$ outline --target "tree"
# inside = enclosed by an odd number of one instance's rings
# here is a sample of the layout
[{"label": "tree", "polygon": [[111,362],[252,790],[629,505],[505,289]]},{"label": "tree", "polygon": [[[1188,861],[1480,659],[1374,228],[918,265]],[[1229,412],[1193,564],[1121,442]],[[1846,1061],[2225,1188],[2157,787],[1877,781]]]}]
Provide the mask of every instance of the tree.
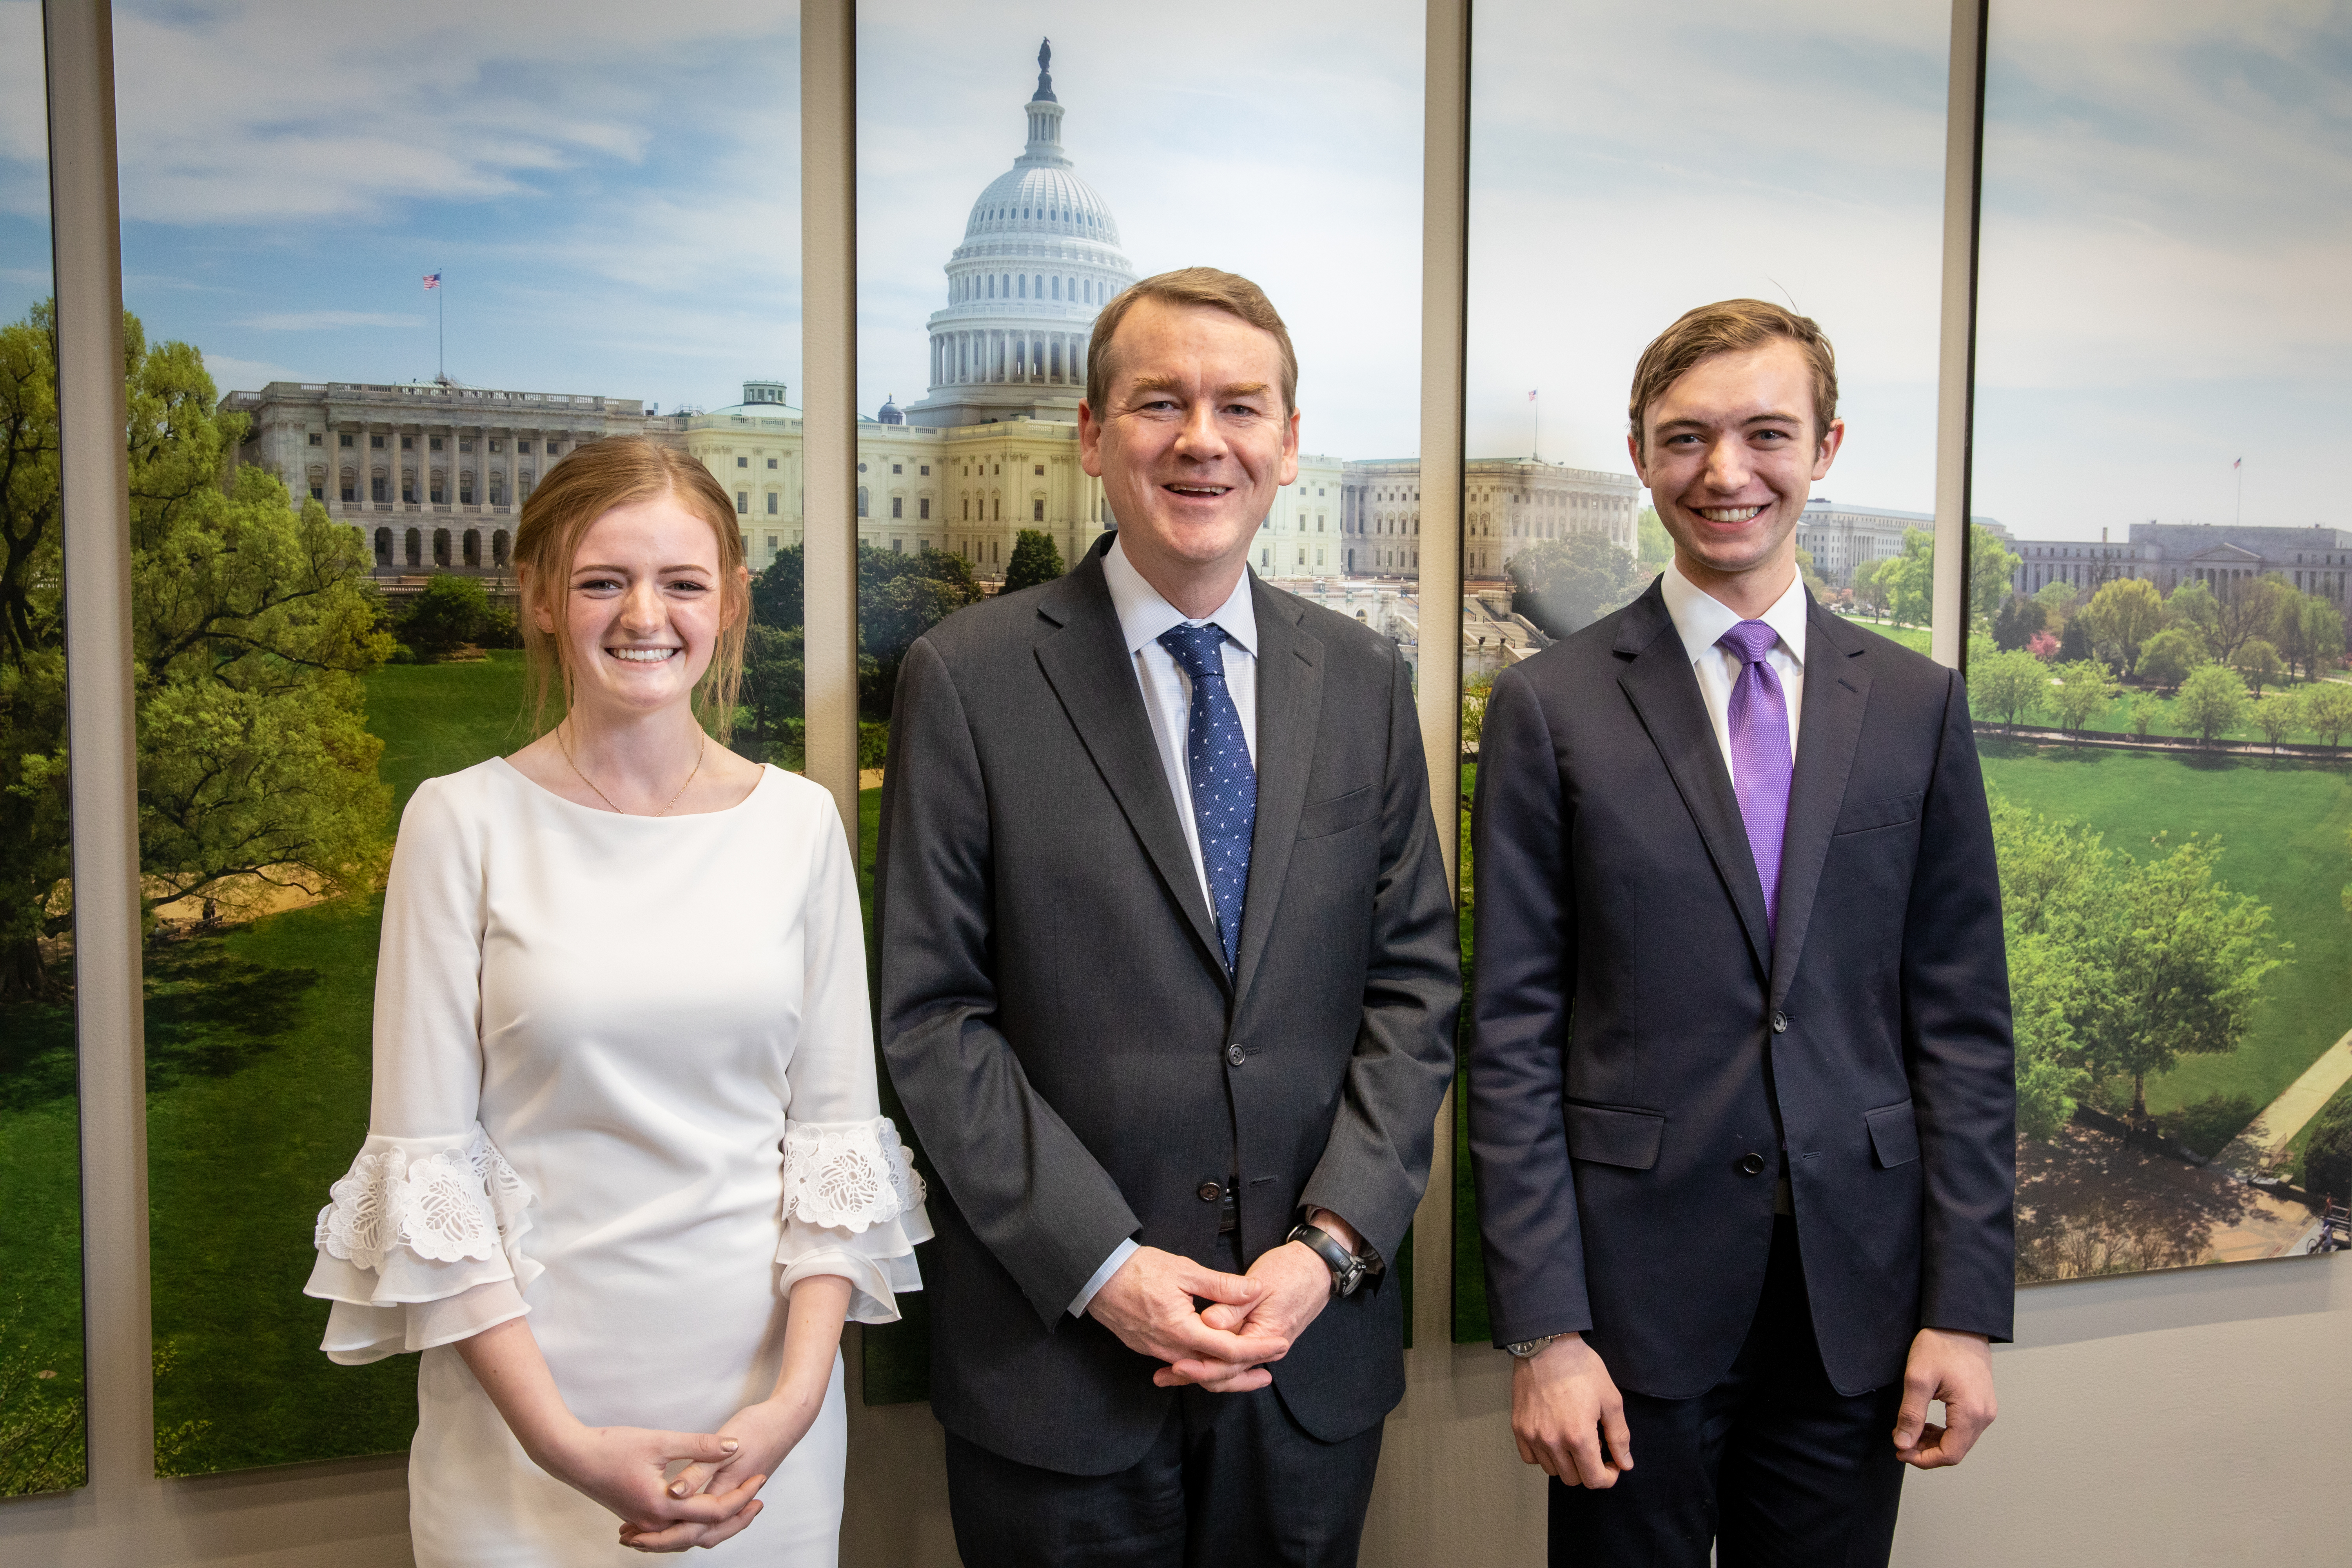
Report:
[{"label": "tree", "polygon": [[1998,536],[1984,526],[1971,522],[1969,530],[1969,562],[1970,617],[1972,625],[1989,625],[1997,607],[2011,596],[2013,578],[2022,558],[2006,549]]},{"label": "tree", "polygon": [[[1934,535],[1927,530],[1906,529],[1901,552],[1882,567],[1896,622],[1925,626],[1930,623],[1933,608]],[[1998,536],[1979,524],[1970,524],[1969,556],[1969,611],[1971,627],[1990,627],[2000,605],[2011,595],[2013,574],[2021,558],[2007,551]]]},{"label": "tree", "polygon": [[2196,668],[2182,682],[2174,710],[2178,724],[2199,734],[2203,744],[2210,745],[2217,736],[2243,723],[2251,702],[2242,678],[2224,665],[2209,663]]},{"label": "tree", "polygon": [[2286,735],[2305,727],[2304,703],[2301,698],[2292,691],[2280,690],[2257,699],[2252,705],[2251,715],[2252,721],[2264,734],[2275,752]]},{"label": "tree", "polygon": [[402,640],[415,652],[429,658],[444,658],[482,637],[491,615],[488,594],[480,580],[443,574],[434,575],[412,602],[401,624]]},{"label": "tree", "polygon": [[2318,1194],[2325,1199],[2352,1199],[2352,1098],[2337,1097],[2322,1109],[2305,1149],[2303,1184],[2306,1192]]},{"label": "tree", "polygon": [[2038,636],[2045,635],[2049,620],[2047,607],[2034,599],[2012,597],[2003,601],[1993,620],[1992,634],[1996,646],[2003,651],[2028,647]]},{"label": "tree", "polygon": [[751,584],[751,611],[753,623],[784,630],[803,626],[804,613],[804,547],[798,542],[780,550],[768,566],[753,576]]},{"label": "tree", "polygon": [[1654,508],[1643,508],[1637,521],[1638,565],[1644,574],[1654,575],[1673,558],[1673,543]]},{"label": "tree", "polygon": [[1968,693],[1971,710],[1999,717],[2001,722],[2012,729],[2021,717],[2031,717],[2048,698],[2050,671],[2041,661],[2023,650],[1995,652],[1970,660]]},{"label": "tree", "polygon": [[2027,643],[2025,650],[2035,658],[2047,663],[2056,658],[2060,650],[2060,641],[2045,630],[2034,633]]},{"label": "tree", "polygon": [[1879,567],[1879,579],[1884,587],[1892,618],[1899,624],[1927,626],[1932,615],[1934,535],[1924,529],[1906,529],[1899,554],[1884,559]]},{"label": "tree", "polygon": [[2310,688],[2304,697],[2305,727],[2322,738],[2332,748],[2339,746],[2344,734],[2352,731],[2352,686],[2332,681],[2320,681]]},{"label": "tree", "polygon": [[2152,698],[2143,695],[2131,699],[2127,704],[2126,721],[2133,734],[2143,741],[2147,737],[2156,715],[2155,703]]},{"label": "tree", "polygon": [[54,893],[70,874],[59,521],[60,494],[53,309],[47,302],[35,306],[25,320],[0,327],[0,1001],[58,997],[63,987],[45,968],[39,941],[69,929],[69,911],[57,907]]},{"label": "tree", "polygon": [[1800,547],[1796,552],[1795,558],[1800,576],[1809,593],[1818,599],[1826,592],[1826,584],[1817,569],[1814,558],[1809,550]]},{"label": "tree", "polygon": [[2346,648],[2346,629],[2343,616],[2335,605],[2315,595],[2305,595],[2300,607],[2300,639],[2305,680],[2318,679],[2322,671],[2334,668],[2342,663]]},{"label": "tree", "polygon": [[2016,1058],[2019,1131],[2021,1137],[2047,1141],[2066,1124],[2090,1083],[2078,1031],[2089,1021],[2106,959],[2100,935],[2103,920],[2102,876],[2112,860],[2095,832],[2072,823],[2048,818],[2016,805],[1996,790],[1987,791],[2000,879]]},{"label": "tree", "polygon": [[1559,539],[1535,542],[1508,559],[1506,569],[1514,588],[1513,608],[1555,637],[1564,637],[1634,597],[1645,584],[1633,557],[1601,533],[1580,531]]},{"label": "tree", "polygon": [[1007,567],[1002,591],[1009,593],[1056,579],[1063,574],[1065,568],[1057,548],[1051,534],[1047,531],[1024,529],[1018,532],[1013,557]]},{"label": "tree", "polygon": [[2209,648],[2214,659],[2233,664],[2242,647],[2251,638],[2266,636],[2275,626],[2281,600],[2294,591],[2274,574],[2253,579],[2236,578],[2226,581],[2215,597],[2216,608],[2212,628],[2208,633]]},{"label": "tree", "polygon": [[2044,699],[2062,729],[2079,734],[2090,719],[2105,710],[2112,703],[2117,690],[2107,667],[2096,658],[2064,664],[2049,672],[2055,677],[2056,683]]},{"label": "tree", "polygon": [[[134,711],[142,898],[147,907],[186,894],[236,905],[270,884],[333,889],[365,881],[380,860],[390,794],[375,774],[381,743],[366,731],[361,679],[391,652],[356,530],[331,522],[315,500],[293,506],[282,483],[266,469],[228,461],[248,429],[244,416],[223,412],[197,350],[183,342],[149,343],[137,318],[124,317]],[[0,331],[0,426],[8,437],[0,501],[0,941],[7,947],[0,993],[53,995],[37,942],[70,923],[63,796],[67,763],[58,600],[54,315],[46,304]]]},{"label": "tree", "polygon": [[2285,672],[2277,649],[2267,638],[2250,637],[2242,642],[2230,664],[2245,678],[2254,696],[2259,698],[2265,684],[2275,684]]},{"label": "tree", "polygon": [[2068,617],[2064,622],[2055,657],[2062,662],[2070,662],[2093,657],[2093,648],[2084,617],[2078,615]]},{"label": "tree", "polygon": [[2063,631],[2063,625],[2073,612],[2079,595],[2074,584],[2060,579],[2044,584],[2033,595],[2034,601],[2043,606],[2048,618],[2045,625],[2051,629]]},{"label": "tree", "polygon": [[2141,649],[2137,668],[2139,679],[2168,690],[2177,689],[2193,668],[2206,661],[2199,634],[2186,627],[2175,626],[2158,632]]},{"label": "tree", "polygon": [[886,552],[861,543],[858,555],[858,613],[861,663],[859,679],[862,710],[874,717],[887,716],[890,710],[900,663],[915,640],[954,611],[979,601],[984,594],[969,563],[958,555],[930,547],[909,552]]},{"label": "tree", "polygon": [[2145,1121],[2147,1079],[2171,1070],[2182,1056],[2223,1054],[2237,1049],[2250,1028],[2262,982],[2284,962],[2264,938],[2272,912],[2251,897],[2231,894],[2214,877],[2222,847],[2216,837],[2195,837],[2145,864],[2125,861],[2113,868],[2112,965],[2089,1037],[2093,1073],[2129,1078],[2133,1122]]},{"label": "tree", "polygon": [[143,895],[148,907],[178,896],[215,897],[232,906],[272,885],[348,889],[372,877],[381,856],[391,795],[375,772],[383,744],[365,730],[362,677],[390,654],[359,531],[332,522],[315,500],[293,507],[283,483],[266,468],[227,465],[248,426],[243,415],[218,412],[216,392],[195,347],[178,342],[149,346],[136,317],[125,316],[133,632]]},{"label": "tree", "polygon": [[1889,563],[1885,558],[1879,558],[1858,563],[1849,574],[1855,605],[1875,618],[1883,617],[1890,606],[1890,590],[1885,579],[1885,569]]},{"label": "tree", "polygon": [[781,628],[754,620],[746,632],[744,677],[739,697],[750,721],[738,729],[738,738],[750,743],[744,753],[758,761],[771,760],[772,746],[803,712],[804,670],[804,628],[798,626]]},{"label": "tree", "polygon": [[2102,585],[2082,614],[2097,656],[2109,659],[2126,678],[2134,672],[2142,646],[2162,627],[2163,599],[2154,585],[2141,579],[2117,579]]},{"label": "tree", "polygon": [[1463,690],[1461,718],[1462,749],[1466,753],[1475,755],[1483,737],[1483,719],[1492,689],[1494,676],[1492,672],[1485,672],[1465,679]]},{"label": "tree", "polygon": [[2193,643],[2198,658],[2212,658],[2214,643],[2219,634],[2220,607],[2208,584],[2200,580],[2192,580],[2177,586],[2166,600],[2163,622],[2166,628],[2181,632]]}]

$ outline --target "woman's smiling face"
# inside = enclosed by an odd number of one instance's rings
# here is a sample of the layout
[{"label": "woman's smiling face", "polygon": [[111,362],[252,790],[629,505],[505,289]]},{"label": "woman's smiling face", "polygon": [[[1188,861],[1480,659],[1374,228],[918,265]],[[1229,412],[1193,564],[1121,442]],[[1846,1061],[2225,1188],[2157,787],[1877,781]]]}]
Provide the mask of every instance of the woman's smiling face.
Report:
[{"label": "woman's smiling face", "polygon": [[688,700],[710,664],[728,617],[720,581],[719,546],[710,524],[667,493],[615,507],[595,519],[581,536],[561,601],[562,626],[555,625],[554,608],[542,602],[533,611],[542,630],[562,637],[570,670],[572,707],[601,709],[615,717],[640,716]]}]

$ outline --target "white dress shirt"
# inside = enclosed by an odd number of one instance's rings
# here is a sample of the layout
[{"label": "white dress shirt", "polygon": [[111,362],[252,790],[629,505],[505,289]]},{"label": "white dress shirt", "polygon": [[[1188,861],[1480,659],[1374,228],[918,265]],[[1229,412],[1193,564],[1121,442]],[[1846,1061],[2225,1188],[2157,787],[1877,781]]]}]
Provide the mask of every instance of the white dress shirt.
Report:
[{"label": "white dress shirt", "polygon": [[[1140,689],[1204,903],[1214,910],[1194,817],[1188,762],[1192,680],[1158,637],[1176,626],[1216,624],[1227,636],[1221,648],[1226,684],[1255,766],[1255,676],[1257,640],[1249,573],[1245,569],[1225,603],[1207,617],[1192,621],[1171,605],[1126,558],[1116,538],[1104,557],[1104,574]],[[1119,1243],[1084,1286],[1068,1309],[1073,1316],[1082,1316],[1097,1292],[1138,1247],[1129,1238]]]},{"label": "white dress shirt", "polygon": [[[1720,637],[1745,618],[1690,582],[1671,560],[1663,573],[1662,592],[1670,616],[1692,663],[1726,767],[1736,776],[1728,724],[1728,700],[1744,665],[1737,654],[1718,645]],[[1793,572],[1787,590],[1758,618],[1772,628],[1778,639],[1764,656],[1784,690],[1792,763],[1795,756],[1801,723],[1808,602],[1800,574]]]}]

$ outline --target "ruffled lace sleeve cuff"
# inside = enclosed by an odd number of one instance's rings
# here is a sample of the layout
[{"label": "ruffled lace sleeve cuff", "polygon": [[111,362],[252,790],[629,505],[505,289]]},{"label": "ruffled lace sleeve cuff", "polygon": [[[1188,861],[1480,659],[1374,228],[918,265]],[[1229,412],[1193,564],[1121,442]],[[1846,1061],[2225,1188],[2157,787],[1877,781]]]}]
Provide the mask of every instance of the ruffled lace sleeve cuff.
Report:
[{"label": "ruffled lace sleeve cuff", "polygon": [[403,1140],[372,1135],[318,1215],[314,1237],[318,1255],[304,1293],[334,1303],[322,1349],[337,1363],[358,1364],[461,1339],[527,1311],[520,1294],[544,1270],[520,1246],[532,1225],[526,1211],[537,1199],[478,1123],[468,1133],[446,1138]]},{"label": "ruffled lace sleeve cuff", "polygon": [[923,1205],[925,1187],[890,1119],[877,1117],[856,1122],[792,1122],[782,1145],[785,1157],[782,1235],[776,1259],[785,1269],[780,1286],[787,1292],[799,1279],[827,1274],[847,1278],[853,1285],[850,1321],[877,1323],[898,1321],[897,1292],[921,1289],[913,1247],[933,1236]]}]

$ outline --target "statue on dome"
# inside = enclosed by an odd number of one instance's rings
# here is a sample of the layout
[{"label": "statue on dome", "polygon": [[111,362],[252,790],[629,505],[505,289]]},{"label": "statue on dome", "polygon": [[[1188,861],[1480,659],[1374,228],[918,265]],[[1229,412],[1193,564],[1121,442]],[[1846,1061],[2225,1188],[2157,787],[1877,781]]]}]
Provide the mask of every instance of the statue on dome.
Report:
[{"label": "statue on dome", "polygon": [[1037,58],[1040,74],[1034,100],[1041,101],[1055,101],[1050,75],[1050,37],[1043,39]]}]

